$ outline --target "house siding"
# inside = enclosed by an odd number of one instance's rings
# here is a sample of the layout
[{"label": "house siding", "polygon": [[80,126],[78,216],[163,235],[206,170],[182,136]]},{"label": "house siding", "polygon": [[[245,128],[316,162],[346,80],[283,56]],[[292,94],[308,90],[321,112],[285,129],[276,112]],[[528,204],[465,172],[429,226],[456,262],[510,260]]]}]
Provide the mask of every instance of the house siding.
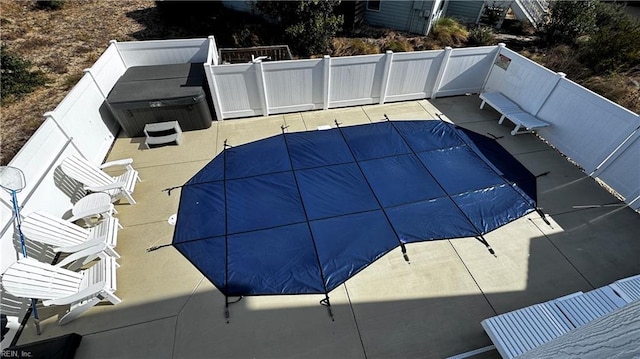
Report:
[{"label": "house siding", "polygon": [[459,21],[463,23],[476,23],[483,8],[484,0],[453,0],[449,1],[446,12],[446,16],[454,18]]},{"label": "house siding", "polygon": [[[420,0],[414,1],[401,1],[381,0],[379,11],[371,10],[366,9],[366,4],[365,6],[364,21],[371,25],[391,28],[403,31],[418,33],[426,33],[426,29],[428,22],[428,16],[434,1],[424,1]],[[424,10],[427,15],[427,17],[419,16],[419,13]]]}]

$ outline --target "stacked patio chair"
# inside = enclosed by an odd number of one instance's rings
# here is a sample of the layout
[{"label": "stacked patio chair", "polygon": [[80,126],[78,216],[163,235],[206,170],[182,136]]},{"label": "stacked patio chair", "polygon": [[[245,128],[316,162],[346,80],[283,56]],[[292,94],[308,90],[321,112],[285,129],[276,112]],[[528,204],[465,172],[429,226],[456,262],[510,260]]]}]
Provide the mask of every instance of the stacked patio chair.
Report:
[{"label": "stacked patio chair", "polygon": [[59,315],[58,324],[63,325],[75,319],[95,305],[104,300],[116,305],[122,301],[116,295],[116,269],[120,266],[115,260],[120,257],[115,249],[119,227],[119,220],[112,216],[106,216],[93,227],[85,228],[42,211],[35,211],[27,216],[21,223],[21,229],[27,239],[50,245],[54,252],[69,254],[54,265],[41,262],[33,258],[24,258],[12,264],[2,275],[2,285],[5,292],[20,298],[41,299],[44,306],[61,305],[68,305],[69,309],[64,313]]}]

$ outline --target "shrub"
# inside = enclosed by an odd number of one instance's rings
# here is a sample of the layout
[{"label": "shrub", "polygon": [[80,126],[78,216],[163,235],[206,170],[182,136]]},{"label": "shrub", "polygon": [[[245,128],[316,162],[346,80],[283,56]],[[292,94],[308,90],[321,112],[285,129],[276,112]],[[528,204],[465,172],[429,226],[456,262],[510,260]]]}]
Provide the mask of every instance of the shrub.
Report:
[{"label": "shrub", "polygon": [[578,57],[575,54],[575,50],[571,47],[567,45],[558,45],[535,54],[527,56],[533,60],[556,72],[564,72],[567,76],[569,78],[575,81],[582,81],[593,75],[592,71],[579,61]]},{"label": "shrub", "polygon": [[501,31],[508,33],[506,34],[521,35],[534,35],[536,31],[535,27],[527,20],[505,19],[501,26]]},{"label": "shrub", "polygon": [[31,64],[27,61],[9,52],[3,44],[0,48],[1,63],[0,68],[0,91],[0,101],[4,102],[8,102],[21,97],[35,90],[38,86],[42,86],[45,82],[45,78],[43,73],[38,71],[29,71]]},{"label": "shrub", "polygon": [[256,9],[270,20],[281,24],[283,29],[283,36],[293,50],[303,56],[322,53],[328,49],[331,40],[341,28],[343,23],[343,16],[334,13],[340,1],[334,0],[306,0],[302,1],[256,1]]},{"label": "shrub", "polygon": [[497,26],[498,24],[504,17],[506,10],[504,6],[494,1],[490,4],[488,4],[484,7],[483,14],[485,16],[487,23],[491,26]]},{"label": "shrub", "polygon": [[448,17],[444,17],[437,20],[434,25],[430,36],[442,46],[460,46],[462,43],[466,42],[469,34],[465,27],[452,18]]},{"label": "shrub", "polygon": [[580,36],[591,33],[595,29],[597,0],[567,0],[565,1],[553,1],[550,10],[550,16],[546,24],[542,27],[539,35],[543,42],[549,45],[560,44],[574,44]]},{"label": "shrub", "polygon": [[640,21],[623,11],[622,7],[609,4],[598,4],[596,22],[597,28],[580,46],[579,57],[582,62],[597,73],[624,71],[640,65]]},{"label": "shrub", "polygon": [[385,44],[384,48],[385,52],[386,50],[390,50],[394,52],[406,52],[413,51],[413,47],[409,41],[405,39],[394,39]]},{"label": "shrub", "polygon": [[239,31],[240,32],[235,32],[231,35],[234,43],[235,47],[246,47],[259,46],[260,42],[258,37],[252,29],[246,27]]},{"label": "shrub", "polygon": [[484,26],[473,27],[469,32],[467,43],[470,45],[482,46],[487,45],[494,45],[496,42],[496,38],[492,28]]}]

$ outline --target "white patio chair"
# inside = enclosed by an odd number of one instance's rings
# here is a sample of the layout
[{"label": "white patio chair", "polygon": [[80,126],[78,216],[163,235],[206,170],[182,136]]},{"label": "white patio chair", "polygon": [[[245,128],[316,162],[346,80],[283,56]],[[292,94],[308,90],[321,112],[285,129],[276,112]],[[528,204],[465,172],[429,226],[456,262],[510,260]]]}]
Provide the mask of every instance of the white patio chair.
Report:
[{"label": "white patio chair", "polygon": [[[137,204],[132,196],[136,183],[140,181],[139,174],[131,165],[133,161],[131,158],[108,162],[99,167],[79,156],[69,156],[61,163],[61,169],[66,175],[83,184],[85,190],[92,192],[104,192],[110,194],[113,203],[123,197],[127,199],[130,204]],[[123,174],[114,177],[106,173],[102,170],[114,166],[124,166],[126,170]]]},{"label": "white patio chair", "polygon": [[[76,252],[67,256],[62,260],[54,264],[57,267],[65,268],[72,271],[77,271],[86,265],[98,259],[104,258],[108,256],[112,257],[106,252],[107,248],[106,244],[103,243],[77,252]],[[116,266],[119,267],[119,263],[118,265],[116,261]]]},{"label": "white patio chair", "polygon": [[106,244],[105,252],[111,256],[117,258],[121,258],[115,250],[117,242],[117,234],[119,226],[119,222],[117,218],[109,217],[91,228],[83,228],[73,223],[54,216],[42,211],[35,211],[24,218],[21,224],[21,228],[23,233],[28,239],[53,246],[53,252],[74,253],[97,245]]},{"label": "white patio chair", "polygon": [[115,305],[122,301],[114,293],[116,289],[116,269],[118,265],[113,257],[105,256],[92,266],[80,272],[76,272],[56,266],[40,262],[32,258],[24,258],[11,265],[2,276],[2,285],[5,291],[17,297],[41,299],[44,306],[59,305],[70,305],[69,311],[59,316],[58,324],[63,325],[71,321],[104,299]]}]

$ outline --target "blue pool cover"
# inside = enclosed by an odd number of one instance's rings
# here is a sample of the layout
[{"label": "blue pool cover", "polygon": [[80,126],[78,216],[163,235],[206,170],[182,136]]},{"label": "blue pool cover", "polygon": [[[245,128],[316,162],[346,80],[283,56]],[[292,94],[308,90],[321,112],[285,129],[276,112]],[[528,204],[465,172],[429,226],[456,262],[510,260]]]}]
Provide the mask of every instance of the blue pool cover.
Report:
[{"label": "blue pool cover", "polygon": [[536,206],[535,177],[494,140],[441,121],[391,121],[319,131],[287,133],[239,146],[226,148],[182,187],[178,216],[172,244],[206,276],[226,296],[285,294],[326,294],[394,248],[413,242],[480,236],[534,210]]}]

